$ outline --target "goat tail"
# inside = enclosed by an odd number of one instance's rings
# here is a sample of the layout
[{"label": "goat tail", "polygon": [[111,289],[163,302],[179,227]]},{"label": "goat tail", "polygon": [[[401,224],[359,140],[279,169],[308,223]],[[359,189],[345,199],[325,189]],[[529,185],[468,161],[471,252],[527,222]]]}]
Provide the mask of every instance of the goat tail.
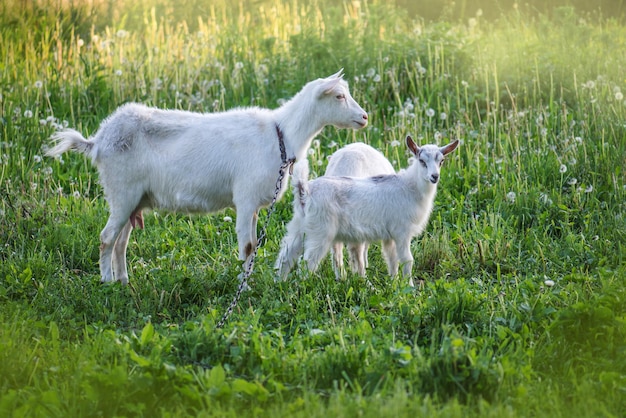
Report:
[{"label": "goat tail", "polygon": [[304,215],[304,209],[306,205],[306,201],[309,194],[309,185],[308,181],[309,173],[309,167],[308,160],[304,159],[294,165],[293,177],[292,178],[292,183],[294,199],[294,212],[298,212],[300,215]]},{"label": "goat tail", "polygon": [[72,129],[67,129],[57,132],[50,138],[55,142],[55,146],[47,151],[45,155],[53,157],[60,155],[70,150],[74,150],[87,155],[91,155],[94,145],[93,141],[89,141],[79,132]]}]

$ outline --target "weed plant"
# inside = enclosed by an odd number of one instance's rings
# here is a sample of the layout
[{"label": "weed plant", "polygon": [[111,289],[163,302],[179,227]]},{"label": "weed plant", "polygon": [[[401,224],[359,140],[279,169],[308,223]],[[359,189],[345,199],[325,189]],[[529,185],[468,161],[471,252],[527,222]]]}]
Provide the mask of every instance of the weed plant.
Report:
[{"label": "weed plant", "polygon": [[[495,19],[485,20],[480,10],[468,18],[427,21],[387,2],[276,1],[246,2],[184,2],[180,7],[163,0],[140,2],[48,2],[44,0],[27,4],[9,0],[0,7],[0,412],[1,416],[273,416],[618,417],[626,410],[625,172],[626,162],[626,29],[618,20],[564,6],[539,15],[528,6],[506,9]],[[425,143],[461,139],[459,151],[446,161],[433,214],[425,234],[413,242],[414,274],[424,284],[413,290],[401,278],[389,278],[377,244],[372,246],[367,280],[351,274],[337,283],[328,260],[314,276],[299,268],[286,283],[274,283],[273,264],[291,212],[291,195],[284,197],[268,225],[268,237],[259,253],[251,285],[223,330],[215,327],[235,293],[240,273],[232,210],[202,217],[156,212],[146,217],[146,229],[134,232],[128,249],[131,286],[99,285],[98,246],[107,211],[95,168],[75,153],[56,160],[43,158],[53,131],[69,126],[91,135],[103,119],[121,104],[136,100],[153,106],[209,112],[250,105],[277,107],[309,81],[335,72],[343,67],[354,97],[370,114],[370,126],[361,132],[325,128],[308,152],[314,176],[324,172],[328,156],[344,144],[362,140],[382,150],[398,170],[408,165],[403,140],[407,133]]]}]

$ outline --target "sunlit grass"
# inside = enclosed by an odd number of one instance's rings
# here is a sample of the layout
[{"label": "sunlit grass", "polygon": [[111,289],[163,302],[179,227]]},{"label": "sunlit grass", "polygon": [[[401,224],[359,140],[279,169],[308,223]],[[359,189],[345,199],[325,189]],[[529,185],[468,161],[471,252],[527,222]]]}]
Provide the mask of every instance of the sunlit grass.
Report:
[{"label": "sunlit grass", "polygon": [[[548,17],[512,8],[493,21],[476,14],[471,20],[428,22],[379,2],[285,2],[189,4],[192,12],[156,2],[121,2],[114,11],[104,2],[90,3],[102,13],[91,13],[89,7],[16,9],[7,1],[0,23],[0,354],[0,411],[7,416],[161,415],[356,416],[618,416],[625,408],[624,281],[626,125],[624,28],[619,22],[561,7]],[[309,155],[314,176],[323,173],[329,155],[348,142],[365,141],[381,149],[398,170],[408,164],[403,138],[409,133],[420,142],[463,141],[457,153],[446,161],[433,215],[424,236],[413,241],[414,275],[425,282],[421,290],[408,289],[404,280],[389,278],[377,244],[372,245],[367,281],[353,275],[337,283],[328,261],[315,276],[296,270],[288,283],[274,284],[272,266],[291,211],[291,194],[278,204],[250,286],[224,330],[214,328],[236,290],[239,271],[232,210],[204,217],[156,212],[146,217],[146,229],[134,232],[128,249],[131,288],[98,284],[98,236],[108,214],[94,168],[85,157],[69,153],[57,161],[43,157],[53,131],[70,126],[90,135],[118,105],[133,100],[160,107],[212,112],[250,104],[274,108],[312,79],[334,73],[343,67],[354,97],[371,115],[368,129],[354,132],[327,127],[314,142]]]}]

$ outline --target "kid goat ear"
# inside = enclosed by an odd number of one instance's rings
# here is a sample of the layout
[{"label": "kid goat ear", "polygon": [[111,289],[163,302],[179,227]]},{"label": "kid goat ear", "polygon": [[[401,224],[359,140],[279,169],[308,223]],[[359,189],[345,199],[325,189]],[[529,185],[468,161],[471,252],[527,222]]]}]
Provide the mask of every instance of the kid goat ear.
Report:
[{"label": "kid goat ear", "polygon": [[419,148],[415,143],[410,135],[407,135],[406,140],[407,147],[408,147],[413,154],[417,156],[419,152]]},{"label": "kid goat ear", "polygon": [[445,146],[440,148],[440,150],[444,156],[450,153],[456,149],[459,144],[459,140],[458,139]]}]

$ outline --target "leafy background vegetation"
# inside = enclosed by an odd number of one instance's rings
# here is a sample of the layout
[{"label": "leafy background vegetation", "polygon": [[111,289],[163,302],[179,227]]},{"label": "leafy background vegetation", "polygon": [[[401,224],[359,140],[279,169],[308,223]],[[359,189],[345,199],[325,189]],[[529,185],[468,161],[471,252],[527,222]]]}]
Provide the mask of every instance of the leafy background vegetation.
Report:
[{"label": "leafy background vegetation", "polygon": [[[62,2],[41,0],[32,2],[5,1],[0,8],[0,410],[3,416],[494,416],[621,416],[626,408],[625,172],[626,160],[626,29],[621,22],[622,2],[605,2],[597,9],[582,3],[442,2],[423,2],[423,13],[410,2],[348,1],[228,1]],[[346,143],[363,140],[382,150],[399,170],[408,163],[403,139],[407,133],[425,143],[460,138],[463,146],[445,164],[434,213],[425,234],[413,242],[416,278],[424,281],[419,289],[408,288],[406,280],[388,278],[377,245],[371,249],[368,281],[352,275],[336,283],[328,261],[315,276],[297,270],[288,282],[275,284],[272,266],[291,211],[291,195],[280,201],[257,261],[252,285],[223,329],[215,327],[237,289],[239,272],[232,210],[204,217],[156,212],[146,218],[146,229],[134,232],[129,248],[130,287],[98,284],[98,236],[108,214],[95,170],[83,156],[69,154],[58,160],[43,158],[51,133],[67,125],[90,135],[118,105],[133,100],[160,107],[212,112],[243,105],[276,107],[310,80],[332,74],[343,67],[355,98],[370,114],[369,128],[355,132],[326,127],[308,153],[316,176],[324,171],[327,156]]]}]

